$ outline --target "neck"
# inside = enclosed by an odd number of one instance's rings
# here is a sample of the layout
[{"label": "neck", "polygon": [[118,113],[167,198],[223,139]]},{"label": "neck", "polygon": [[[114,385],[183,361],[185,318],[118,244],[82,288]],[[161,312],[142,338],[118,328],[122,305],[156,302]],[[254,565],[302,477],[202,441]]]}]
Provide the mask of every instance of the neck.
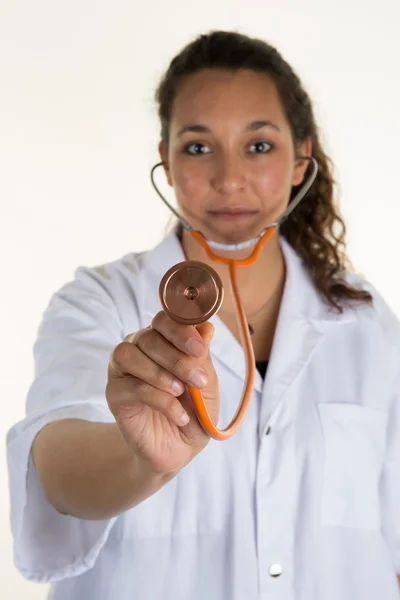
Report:
[{"label": "neck", "polygon": [[[285,278],[285,265],[278,237],[280,231],[276,231],[274,235],[266,242],[256,262],[249,266],[237,268],[237,279],[243,307],[246,315],[253,313],[266,303],[269,297],[273,294],[280,303],[280,294],[275,294],[278,284]],[[201,246],[187,231],[183,229],[181,240],[182,245],[187,259],[201,261],[211,266],[220,276],[224,287],[225,293],[221,311],[232,314],[234,313],[234,305],[230,288],[228,267],[209,258]],[[237,260],[250,255],[254,248],[250,248],[239,256],[234,253],[225,253],[223,254]],[[272,301],[275,305],[275,297]]]}]

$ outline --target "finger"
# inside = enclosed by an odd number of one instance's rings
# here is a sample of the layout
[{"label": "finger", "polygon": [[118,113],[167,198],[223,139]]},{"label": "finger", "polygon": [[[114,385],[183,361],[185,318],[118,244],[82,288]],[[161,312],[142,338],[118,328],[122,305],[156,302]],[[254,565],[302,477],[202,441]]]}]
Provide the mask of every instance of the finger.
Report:
[{"label": "finger", "polygon": [[145,328],[136,332],[129,334],[125,337],[123,341],[128,341],[126,342],[134,343],[136,338],[140,335],[143,331],[151,329],[151,326],[149,326]]},{"label": "finger", "polygon": [[205,345],[201,336],[194,325],[186,325],[180,324],[171,319],[164,311],[160,311],[153,319],[151,324],[151,328],[159,333],[172,344],[186,354],[197,358],[204,356],[206,349]]},{"label": "finger", "polygon": [[[137,347],[147,356],[153,361],[175,376],[179,380],[194,387],[199,388],[205,387],[208,382],[207,374],[201,364],[201,359],[196,359],[185,354],[178,349],[157,331],[151,329],[149,330],[143,330],[135,342]],[[135,370],[133,374],[138,374],[136,365],[131,366]],[[139,376],[143,378],[141,371]]]},{"label": "finger", "polygon": [[177,396],[181,395],[185,388],[183,382],[176,377],[170,372],[152,360],[135,345],[129,342],[124,341],[115,347],[111,355],[109,364],[108,375],[109,379],[120,378],[126,378],[127,375],[140,378],[147,383],[160,390]]},{"label": "finger", "polygon": [[110,407],[115,417],[121,419],[131,418],[134,413],[135,407],[140,407],[145,405],[161,413],[168,419],[173,421],[177,426],[181,427],[186,426],[189,422],[190,418],[183,407],[180,401],[172,395],[155,388],[142,380],[134,377],[111,380],[107,385],[106,392],[106,396],[113,399]]}]

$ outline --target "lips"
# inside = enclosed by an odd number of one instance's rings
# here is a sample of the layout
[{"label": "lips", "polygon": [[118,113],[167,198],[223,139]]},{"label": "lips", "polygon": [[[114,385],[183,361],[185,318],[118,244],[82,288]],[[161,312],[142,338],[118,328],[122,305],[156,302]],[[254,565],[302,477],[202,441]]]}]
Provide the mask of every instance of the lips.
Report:
[{"label": "lips", "polygon": [[254,210],[250,210],[246,207],[242,207],[244,208],[224,209],[219,209],[207,211],[211,214],[218,215],[230,215],[235,216],[233,215],[250,214],[254,214],[258,211]]},{"label": "lips", "polygon": [[209,215],[216,221],[223,223],[242,223],[252,218],[259,213],[256,211],[252,211],[248,209],[237,209],[233,210],[226,210],[208,211]]}]

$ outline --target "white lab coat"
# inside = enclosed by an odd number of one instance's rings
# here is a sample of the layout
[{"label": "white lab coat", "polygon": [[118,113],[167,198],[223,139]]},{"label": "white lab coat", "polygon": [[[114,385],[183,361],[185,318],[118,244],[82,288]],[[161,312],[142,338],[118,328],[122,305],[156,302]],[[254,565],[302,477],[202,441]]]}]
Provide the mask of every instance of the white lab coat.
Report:
[{"label": "white lab coat", "polygon": [[[265,383],[257,371],[253,396],[245,421],[237,434],[225,442],[214,441],[158,493],[117,518],[101,521],[86,521],[60,514],[46,501],[29,455],[34,436],[47,422],[68,417],[113,422],[104,394],[109,353],[127,334],[146,326],[160,309],[157,286],[166,270],[185,258],[174,232],[150,252],[130,255],[98,268],[78,268],[75,278],[54,295],[44,315],[35,346],[35,377],[27,398],[27,417],[12,428],[7,437],[14,544],[16,566],[27,579],[53,583],[52,600],[301,600],[394,600],[399,597],[396,573],[400,573],[400,323],[377,292],[358,276],[347,274],[348,280],[374,293],[375,306],[360,305],[347,308],[341,316],[330,311],[317,292],[301,260],[289,244],[280,236],[288,274]],[[244,362],[241,347],[218,317],[214,315],[215,335],[210,348],[222,389],[220,427],[225,427],[235,413],[244,381]]]}]

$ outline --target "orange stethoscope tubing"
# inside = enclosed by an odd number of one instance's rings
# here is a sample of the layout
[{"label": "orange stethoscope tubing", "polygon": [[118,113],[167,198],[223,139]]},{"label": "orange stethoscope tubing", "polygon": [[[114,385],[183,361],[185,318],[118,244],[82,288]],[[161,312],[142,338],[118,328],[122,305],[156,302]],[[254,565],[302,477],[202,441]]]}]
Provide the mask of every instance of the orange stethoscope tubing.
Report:
[{"label": "orange stethoscope tubing", "polygon": [[[154,180],[154,173],[157,168],[166,164],[162,162],[155,165],[151,170],[151,179],[154,189],[165,204],[180,221],[184,227],[203,248],[210,259],[228,265],[229,269],[231,290],[232,290],[240,338],[244,352],[246,368],[246,378],[241,400],[238,409],[229,426],[222,430],[218,429],[211,421],[200,390],[188,385],[188,389],[199,421],[204,431],[217,440],[225,440],[231,437],[238,429],[243,421],[250,402],[255,376],[255,358],[246,317],[241,302],[237,283],[236,272],[238,266],[247,266],[253,264],[257,259],[264,245],[280,227],[282,223],[296,207],[304,197],[316,178],[318,171],[318,163],[314,157],[298,156],[298,160],[309,160],[313,166],[313,171],[307,182],[297,194],[281,217],[262,232],[251,255],[246,259],[234,260],[216,255],[212,251],[210,246],[211,242],[204,237],[199,231],[193,229],[190,225],[164,197],[159,190]],[[214,244],[214,247],[221,247],[221,244]]]},{"label": "orange stethoscope tubing", "polygon": [[244,352],[246,369],[245,384],[237,411],[229,425],[223,430],[218,429],[213,423],[209,415],[202,396],[201,390],[188,385],[188,390],[198,419],[204,431],[214,439],[222,441],[227,439],[237,432],[245,417],[252,396],[255,374],[255,361],[254,352],[246,317],[241,303],[237,281],[237,267],[251,265],[256,261],[266,241],[271,238],[277,228],[270,228],[257,243],[252,254],[248,258],[237,261],[215,255],[211,250],[206,241],[198,231],[192,230],[191,234],[201,245],[212,260],[228,265],[231,289],[233,294],[235,310],[241,343]]}]

